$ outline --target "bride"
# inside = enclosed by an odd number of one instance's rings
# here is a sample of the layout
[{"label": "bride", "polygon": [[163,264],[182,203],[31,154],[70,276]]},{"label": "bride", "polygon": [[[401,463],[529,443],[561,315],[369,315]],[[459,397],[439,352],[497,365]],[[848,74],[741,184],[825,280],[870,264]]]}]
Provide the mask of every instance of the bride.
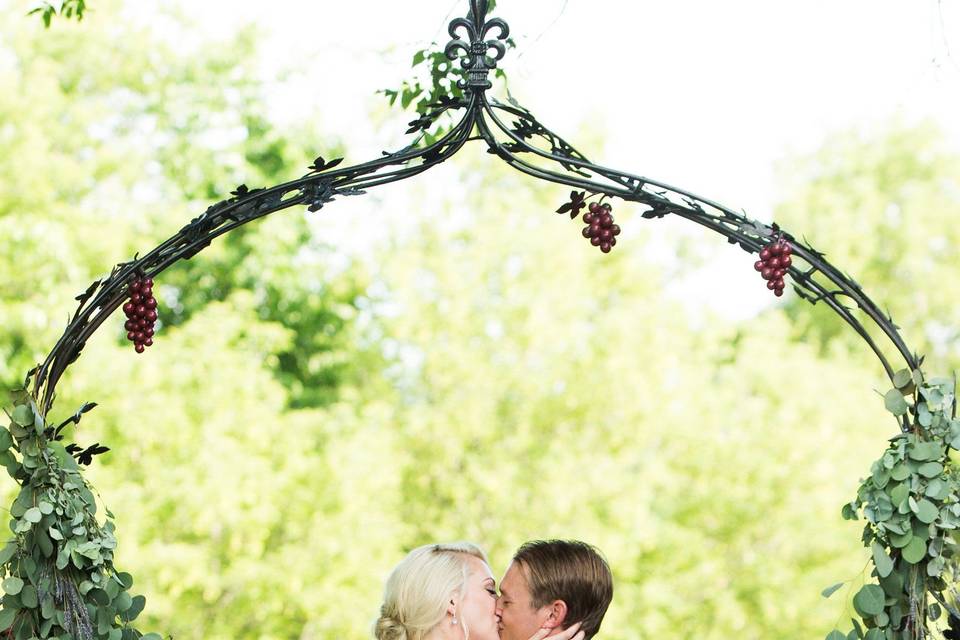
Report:
[{"label": "bride", "polygon": [[[383,604],[373,630],[376,640],[499,640],[499,622],[496,611],[497,597],[495,582],[485,555],[475,544],[461,543],[424,545],[410,552],[391,573],[385,585]],[[552,629],[542,628],[529,640],[583,640],[584,634],[579,629],[579,623],[550,636]]]}]

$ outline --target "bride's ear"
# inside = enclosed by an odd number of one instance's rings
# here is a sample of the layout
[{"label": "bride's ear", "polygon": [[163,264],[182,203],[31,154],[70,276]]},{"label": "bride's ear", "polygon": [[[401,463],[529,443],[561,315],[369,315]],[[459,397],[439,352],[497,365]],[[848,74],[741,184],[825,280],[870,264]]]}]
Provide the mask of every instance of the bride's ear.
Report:
[{"label": "bride's ear", "polygon": [[448,601],[447,614],[456,617],[456,604],[455,600],[451,599]]}]

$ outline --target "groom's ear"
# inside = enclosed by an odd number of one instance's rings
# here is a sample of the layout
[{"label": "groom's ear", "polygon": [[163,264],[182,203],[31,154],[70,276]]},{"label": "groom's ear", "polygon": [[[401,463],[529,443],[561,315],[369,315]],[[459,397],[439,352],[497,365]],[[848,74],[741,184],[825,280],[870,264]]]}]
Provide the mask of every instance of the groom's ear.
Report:
[{"label": "groom's ear", "polygon": [[568,610],[566,603],[562,600],[556,600],[546,606],[548,607],[548,616],[543,626],[550,628],[563,628],[567,616]]}]

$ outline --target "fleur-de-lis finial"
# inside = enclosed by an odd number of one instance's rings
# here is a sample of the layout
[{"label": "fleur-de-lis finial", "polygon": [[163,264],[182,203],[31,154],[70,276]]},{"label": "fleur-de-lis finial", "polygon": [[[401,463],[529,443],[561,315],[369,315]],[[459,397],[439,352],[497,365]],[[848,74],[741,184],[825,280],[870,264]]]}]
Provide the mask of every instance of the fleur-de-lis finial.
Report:
[{"label": "fleur-de-lis finial", "polygon": [[[488,78],[489,72],[497,67],[497,63],[506,53],[505,41],[509,35],[509,27],[504,20],[497,18],[487,21],[488,0],[470,0],[470,12],[466,18],[457,18],[451,21],[448,31],[452,39],[445,47],[445,54],[451,61],[460,57],[465,77],[457,83],[462,88],[477,91],[482,91],[493,86]],[[495,38],[487,39],[490,31],[496,27],[499,31]],[[465,38],[461,38],[457,33],[461,28],[466,30]]]}]

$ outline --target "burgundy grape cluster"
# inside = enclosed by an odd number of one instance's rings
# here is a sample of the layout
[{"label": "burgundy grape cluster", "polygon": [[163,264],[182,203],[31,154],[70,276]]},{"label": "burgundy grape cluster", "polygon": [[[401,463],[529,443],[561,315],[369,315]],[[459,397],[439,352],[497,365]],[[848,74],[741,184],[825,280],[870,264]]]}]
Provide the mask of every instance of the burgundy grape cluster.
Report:
[{"label": "burgundy grape cluster", "polygon": [[152,293],[153,281],[150,277],[143,279],[138,277],[130,282],[127,289],[131,299],[122,306],[127,319],[124,326],[127,331],[127,337],[129,341],[133,342],[137,353],[143,353],[146,347],[153,346],[154,326],[157,319],[157,301]]},{"label": "burgundy grape cluster", "polygon": [[783,296],[784,286],[784,277],[792,263],[792,247],[781,236],[763,248],[759,254],[760,259],[753,266],[767,282],[767,289],[772,290],[777,297]]},{"label": "burgundy grape cluster", "polygon": [[611,204],[607,203],[600,204],[595,202],[589,205],[588,212],[583,215],[583,222],[587,225],[583,230],[583,236],[590,239],[592,246],[599,246],[602,252],[609,253],[612,247],[616,245],[616,236],[620,234],[620,227],[614,223]]}]

